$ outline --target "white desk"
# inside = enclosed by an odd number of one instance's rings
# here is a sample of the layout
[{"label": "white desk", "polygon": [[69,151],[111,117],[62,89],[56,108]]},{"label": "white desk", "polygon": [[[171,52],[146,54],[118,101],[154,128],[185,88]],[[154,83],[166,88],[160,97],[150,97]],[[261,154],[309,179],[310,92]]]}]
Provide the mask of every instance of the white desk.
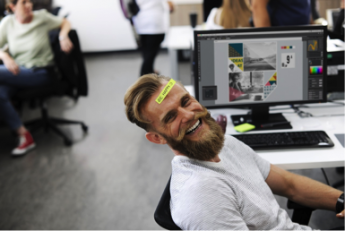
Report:
[{"label": "white desk", "polygon": [[[285,169],[302,169],[319,168],[344,167],[345,155],[345,149],[334,135],[337,134],[345,134],[344,111],[344,107],[342,106],[331,103],[327,103],[325,104],[306,104],[311,108],[299,108],[303,111],[311,113],[314,117],[308,118],[300,118],[292,109],[288,109],[288,106],[279,106],[270,108],[270,113],[282,112],[286,119],[291,122],[293,129],[283,130],[249,131],[248,134],[286,131],[298,131],[321,130],[325,131],[334,143],[334,147],[330,148],[312,148],[277,150],[260,150],[256,151],[259,155],[273,164]],[[246,114],[249,110],[237,109],[210,109],[211,116],[215,117],[218,114],[222,114],[226,116],[228,121],[226,130],[226,134],[239,134],[234,128],[229,115],[242,114]],[[187,86],[186,89],[194,95],[194,90],[192,86]],[[332,115],[336,115],[338,116],[316,117],[323,115]]]},{"label": "white desk", "polygon": [[193,29],[189,26],[174,26],[169,29],[167,36],[167,46],[169,53],[170,65],[171,71],[171,75],[170,77],[176,80],[179,80],[178,57],[178,50],[187,50],[191,49],[193,42]]}]

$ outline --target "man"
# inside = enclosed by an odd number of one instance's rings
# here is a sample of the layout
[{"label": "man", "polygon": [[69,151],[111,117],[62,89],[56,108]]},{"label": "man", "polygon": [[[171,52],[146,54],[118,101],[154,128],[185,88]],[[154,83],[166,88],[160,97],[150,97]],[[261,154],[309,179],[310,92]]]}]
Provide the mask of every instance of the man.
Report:
[{"label": "man", "polygon": [[[285,210],[281,209],[274,197],[273,193],[284,196],[298,203],[311,207],[336,211],[337,200],[341,196],[342,192],[318,182],[289,172],[272,165],[260,157],[250,148],[231,136],[224,136],[221,129],[203,106],[190,95],[180,83],[175,83],[170,78],[151,74],[140,77],[127,91],[124,100],[128,120],[146,130],[146,137],[150,142],[169,145],[175,156],[172,162],[172,174],[170,187],[171,199],[171,211],[174,222],[182,229],[196,229],[200,230],[229,229],[235,230],[259,229],[263,230],[274,229],[312,229],[292,222]],[[338,207],[342,205],[341,213],[337,214],[338,218],[344,217],[343,205],[339,202]]]},{"label": "man", "polygon": [[288,0],[290,1],[282,0],[252,0],[253,23],[255,27],[285,26],[306,25],[311,22],[311,13],[310,0]]}]

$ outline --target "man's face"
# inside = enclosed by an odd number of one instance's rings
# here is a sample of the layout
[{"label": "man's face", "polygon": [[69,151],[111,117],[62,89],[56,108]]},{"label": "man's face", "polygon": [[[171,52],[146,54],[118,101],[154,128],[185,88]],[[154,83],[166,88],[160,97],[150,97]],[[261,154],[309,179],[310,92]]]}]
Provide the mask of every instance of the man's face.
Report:
[{"label": "man's face", "polygon": [[205,108],[197,101],[183,88],[176,83],[167,96],[160,105],[155,100],[166,85],[166,81],[149,100],[145,106],[143,112],[147,119],[152,122],[151,125],[153,131],[148,132],[147,136],[151,134],[157,138],[157,142],[147,138],[151,141],[157,143],[167,143],[170,147],[191,158],[202,160],[210,160],[218,154],[223,146],[224,136],[220,127],[211,117]]}]

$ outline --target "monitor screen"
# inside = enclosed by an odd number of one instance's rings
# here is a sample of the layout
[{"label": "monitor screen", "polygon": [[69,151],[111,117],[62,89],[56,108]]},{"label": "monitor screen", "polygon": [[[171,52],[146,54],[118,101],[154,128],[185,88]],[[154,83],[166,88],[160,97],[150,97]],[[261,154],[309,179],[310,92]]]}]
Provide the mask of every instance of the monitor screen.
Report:
[{"label": "monitor screen", "polygon": [[208,108],[241,107],[266,106],[285,104],[291,104],[325,102],[327,93],[326,86],[326,27],[322,26],[301,26],[297,27],[284,27],[256,28],[225,30],[194,31],[195,53],[195,95],[201,104]]}]

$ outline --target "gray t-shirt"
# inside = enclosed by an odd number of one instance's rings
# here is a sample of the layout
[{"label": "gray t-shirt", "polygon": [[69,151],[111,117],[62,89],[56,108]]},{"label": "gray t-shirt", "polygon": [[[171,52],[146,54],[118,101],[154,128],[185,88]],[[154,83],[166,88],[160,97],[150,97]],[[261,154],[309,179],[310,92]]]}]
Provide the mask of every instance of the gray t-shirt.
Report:
[{"label": "gray t-shirt", "polygon": [[0,24],[0,49],[6,44],[8,44],[10,54],[17,64],[21,66],[25,66],[27,68],[48,66],[53,64],[53,53],[50,45],[49,36],[49,31],[60,27],[64,18],[57,17],[49,13],[45,10],[41,10],[39,11],[34,11],[33,15],[34,15],[33,19],[30,23],[22,24],[16,20],[14,15],[9,15],[4,18],[3,19]]},{"label": "gray t-shirt", "polygon": [[284,230],[307,230],[312,228],[300,225],[291,221],[286,211],[280,208],[271,190],[265,181],[270,171],[270,163],[265,160],[258,155],[249,147],[231,136],[225,136],[225,141],[224,146],[219,155],[221,161],[217,163],[213,162],[201,161],[191,159],[184,156],[175,156],[172,162],[172,175],[170,188],[171,198],[170,206],[173,220],[180,228],[188,230],[216,230],[220,229],[225,230],[269,230],[273,229]]}]

